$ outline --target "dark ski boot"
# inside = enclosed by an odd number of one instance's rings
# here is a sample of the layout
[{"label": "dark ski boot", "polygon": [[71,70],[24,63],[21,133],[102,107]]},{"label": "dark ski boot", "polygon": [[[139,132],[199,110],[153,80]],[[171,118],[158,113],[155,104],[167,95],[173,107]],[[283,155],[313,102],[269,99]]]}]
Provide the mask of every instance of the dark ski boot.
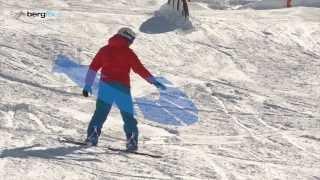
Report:
[{"label": "dark ski boot", "polygon": [[98,142],[99,135],[98,134],[97,127],[94,127],[94,132],[93,130],[92,134],[89,135],[85,141],[86,145],[89,146],[97,146]]},{"label": "dark ski boot", "polygon": [[126,148],[127,151],[134,152],[138,150],[138,145],[137,138],[134,133],[133,133],[130,138],[127,139]]}]

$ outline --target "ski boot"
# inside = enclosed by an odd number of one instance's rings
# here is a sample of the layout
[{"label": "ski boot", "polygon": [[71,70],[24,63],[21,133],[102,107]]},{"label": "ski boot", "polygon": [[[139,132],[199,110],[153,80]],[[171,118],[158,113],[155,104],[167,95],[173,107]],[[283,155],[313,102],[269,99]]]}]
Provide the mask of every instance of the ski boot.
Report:
[{"label": "ski boot", "polygon": [[132,134],[132,135],[127,141],[126,146],[126,150],[132,152],[134,152],[138,150],[138,143],[134,134]]},{"label": "ski boot", "polygon": [[91,135],[89,135],[85,141],[86,145],[89,146],[97,146],[98,142],[99,135],[98,134],[97,127],[94,127],[94,130]]}]

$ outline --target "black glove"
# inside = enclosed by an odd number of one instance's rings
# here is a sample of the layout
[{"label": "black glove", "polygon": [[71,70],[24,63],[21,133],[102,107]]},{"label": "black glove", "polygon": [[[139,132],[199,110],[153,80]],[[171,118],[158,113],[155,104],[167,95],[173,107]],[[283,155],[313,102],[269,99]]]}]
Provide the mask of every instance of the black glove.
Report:
[{"label": "black glove", "polygon": [[158,81],[157,81],[153,83],[155,84],[154,85],[158,88],[162,90],[166,90],[166,88],[163,84]]},{"label": "black glove", "polygon": [[155,77],[150,77],[149,76],[148,81],[154,85],[158,88],[162,90],[166,90],[166,86],[165,86],[154,78]]},{"label": "black glove", "polygon": [[92,91],[91,86],[87,85],[85,85],[85,87],[83,89],[82,93],[84,97],[88,97],[90,92],[91,95],[92,93]]}]

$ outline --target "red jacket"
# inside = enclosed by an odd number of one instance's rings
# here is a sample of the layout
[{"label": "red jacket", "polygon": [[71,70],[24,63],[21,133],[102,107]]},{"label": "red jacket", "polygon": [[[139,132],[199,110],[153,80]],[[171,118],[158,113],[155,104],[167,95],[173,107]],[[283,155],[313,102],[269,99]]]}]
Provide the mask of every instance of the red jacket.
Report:
[{"label": "red jacket", "polygon": [[140,76],[148,81],[147,79],[152,76],[150,72],[144,67],[134,52],[129,47],[129,42],[123,37],[119,35],[116,35],[109,39],[109,44],[101,48],[94,58],[91,64],[90,64],[88,73],[86,77],[86,84],[92,85],[97,71],[102,68],[101,73],[101,79],[105,82],[117,82],[130,87],[130,79],[129,74],[131,69],[136,73],[140,75]]}]

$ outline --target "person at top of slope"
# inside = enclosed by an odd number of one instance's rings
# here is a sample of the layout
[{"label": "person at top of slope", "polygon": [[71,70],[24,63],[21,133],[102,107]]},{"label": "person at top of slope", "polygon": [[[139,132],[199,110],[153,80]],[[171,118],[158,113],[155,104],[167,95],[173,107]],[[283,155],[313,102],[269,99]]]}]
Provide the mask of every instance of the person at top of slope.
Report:
[{"label": "person at top of slope", "polygon": [[134,31],[129,28],[121,28],[114,36],[109,39],[109,43],[98,51],[90,65],[86,76],[84,89],[83,90],[83,94],[86,98],[92,91],[91,87],[96,76],[97,71],[101,70],[101,75],[99,85],[98,97],[96,103],[96,108],[88,127],[86,143],[88,145],[97,146],[99,137],[101,133],[101,130],[113,103],[115,103],[119,109],[124,123],[124,131],[127,139],[126,148],[130,151],[136,151],[138,148],[138,134],[137,121],[134,117],[133,103],[130,88],[130,79],[129,74],[131,69],[147,81],[163,91],[167,88],[164,85],[158,81],[151,74],[142,64],[133,50],[128,47],[134,42],[136,35]]}]

